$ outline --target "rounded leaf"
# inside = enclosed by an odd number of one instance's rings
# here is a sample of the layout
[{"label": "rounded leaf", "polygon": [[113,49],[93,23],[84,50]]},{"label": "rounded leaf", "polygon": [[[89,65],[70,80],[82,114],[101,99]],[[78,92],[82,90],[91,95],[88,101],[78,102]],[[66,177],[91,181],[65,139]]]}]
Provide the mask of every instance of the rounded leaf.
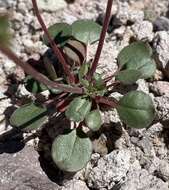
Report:
[{"label": "rounded leaf", "polygon": [[101,30],[102,29],[101,26],[93,21],[89,20],[77,20],[79,21],[75,21],[72,25],[72,34],[74,38],[86,44],[90,44],[95,42],[98,41],[100,36]]},{"label": "rounded leaf", "polygon": [[120,53],[118,57],[118,63],[120,67],[124,68],[124,70],[136,70],[141,73],[140,78],[146,79],[149,78],[154,75],[156,68],[156,66],[154,60],[150,57],[152,56],[152,52],[151,48],[147,43],[141,42],[135,42],[131,44],[123,49]]},{"label": "rounded leaf", "polygon": [[156,68],[156,64],[153,59],[147,59],[145,64],[143,64],[145,65],[141,67],[140,66],[139,71],[142,73],[141,78],[146,79],[151,77],[155,74]]},{"label": "rounded leaf", "polygon": [[90,140],[82,131],[74,130],[67,134],[59,135],[54,141],[52,147],[52,157],[57,166],[62,170],[70,172],[75,172],[81,169],[86,166],[87,163],[90,159],[92,152],[92,144]]},{"label": "rounded leaf", "polygon": [[100,114],[99,110],[94,110],[92,111],[88,114],[87,115],[85,119],[85,122],[86,124],[91,130],[95,131],[99,130],[102,124],[101,114]]},{"label": "rounded leaf", "polygon": [[140,42],[135,42],[129,45],[122,49],[118,56],[118,62],[119,66],[123,66],[133,60],[135,60],[136,63],[138,59],[139,61],[141,61],[139,60],[145,57],[148,58],[150,58],[152,55],[152,50],[148,43],[143,42],[139,41]]},{"label": "rounded leaf", "polygon": [[83,121],[85,117],[90,111],[92,103],[87,99],[80,97],[76,98],[70,103],[70,104],[65,113],[67,118],[73,121],[78,122]]},{"label": "rounded leaf", "polygon": [[14,111],[15,112],[11,115],[10,120],[11,125],[12,125],[21,129],[27,129],[31,130],[39,128],[46,122],[48,118],[47,115],[47,109],[43,107],[41,107],[33,103],[31,103],[22,106]]},{"label": "rounded leaf", "polygon": [[135,82],[140,78],[141,74],[139,71],[135,70],[122,70],[124,71],[120,71],[116,77],[116,80],[118,80],[122,82],[122,83],[127,85],[128,84],[133,84]]},{"label": "rounded leaf", "polygon": [[139,91],[133,91],[131,92],[130,92],[121,98],[119,102],[119,107],[118,105],[117,110],[121,120],[125,123],[130,127],[137,128],[141,128],[148,127],[152,122],[155,116],[155,111],[154,106],[152,100],[148,95],[143,92]]},{"label": "rounded leaf", "polygon": [[[48,28],[48,31],[51,37],[56,43],[57,44],[59,44],[61,46],[65,45],[65,44],[70,38],[72,34],[72,29],[70,25],[66,23],[57,23],[53,25]],[[47,37],[44,33],[43,40],[43,42],[48,46],[49,46],[49,42]]]}]

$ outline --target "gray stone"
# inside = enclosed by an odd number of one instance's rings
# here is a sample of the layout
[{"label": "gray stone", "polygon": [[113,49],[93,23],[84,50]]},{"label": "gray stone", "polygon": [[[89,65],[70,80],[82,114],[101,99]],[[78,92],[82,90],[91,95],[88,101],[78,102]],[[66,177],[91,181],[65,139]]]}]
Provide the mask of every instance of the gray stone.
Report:
[{"label": "gray stone", "polygon": [[51,12],[56,11],[59,9],[64,8],[67,6],[67,2],[66,4],[65,0],[56,0],[58,1],[54,0],[37,0],[38,5],[40,9],[47,11],[53,11]]},{"label": "gray stone", "polygon": [[166,161],[162,160],[161,160],[159,165],[159,169],[158,173],[159,177],[160,177],[165,181],[169,181],[169,165]]},{"label": "gray stone", "polygon": [[168,190],[168,183],[163,182],[162,180],[154,176],[149,174],[147,170],[143,169],[141,169],[141,167],[138,162],[139,161],[135,161],[131,166],[131,167],[127,175],[127,179],[126,179],[125,183],[122,184],[120,190],[139,190],[143,189],[148,190]]},{"label": "gray stone", "polygon": [[143,138],[135,143],[144,153],[146,157],[149,157],[154,154],[153,144],[152,143],[148,137],[144,136]]},{"label": "gray stone", "polygon": [[128,21],[132,22],[134,23],[140,21],[142,21],[144,19],[144,15],[143,11],[140,10],[132,9],[127,2],[118,2],[118,8],[116,16],[116,20],[118,20],[115,22],[119,23],[116,25],[121,25],[125,24],[126,26],[127,22]]},{"label": "gray stone", "polygon": [[119,182],[124,180],[129,169],[130,163],[130,159],[131,155],[130,151],[126,149],[121,149],[123,150],[115,150],[109,154],[105,156],[99,160],[97,166],[93,168],[89,174],[87,181],[89,187],[93,188],[102,189],[100,188],[112,189],[115,184]]},{"label": "gray stone", "polygon": [[64,184],[65,185],[58,190],[89,190],[85,182],[84,181],[76,180],[72,180],[68,181],[68,182]]},{"label": "gray stone", "polygon": [[46,189],[54,190],[58,190],[59,186],[56,184],[50,181],[41,168],[40,165],[38,158],[39,156],[37,152],[31,147],[24,147],[21,151],[17,153],[9,154],[6,153],[0,154],[0,177],[1,175],[0,181],[0,185],[1,189],[6,190],[6,189],[11,190],[15,189],[16,190],[48,190]]},{"label": "gray stone", "polygon": [[149,93],[149,89],[148,85],[144,79],[140,79],[135,83],[138,85],[137,89],[138,91],[142,91],[148,94]]},{"label": "gray stone", "polygon": [[154,99],[156,107],[158,119],[160,119],[160,121],[168,121],[169,119],[169,97],[166,97],[163,96],[159,97],[155,97],[155,99]]},{"label": "gray stone", "polygon": [[169,31],[169,19],[163,16],[159,17],[158,17],[153,24],[154,24],[154,27],[156,31]]},{"label": "gray stone", "polygon": [[132,28],[134,35],[137,40],[145,40],[151,42],[154,36],[153,31],[153,26],[151,22],[147,21],[140,21],[142,22],[138,22],[133,25]]},{"label": "gray stone", "polygon": [[156,51],[156,55],[157,59],[159,68],[163,70],[165,75],[168,77],[169,77],[169,52],[168,54],[169,50],[169,32],[163,31],[159,31],[161,32],[157,32],[155,35],[154,41],[154,45],[153,45]]},{"label": "gray stone", "polygon": [[165,96],[169,97],[169,82],[165,81],[155,81],[157,82],[150,83],[150,86],[149,84],[151,91],[153,91],[156,95],[161,96]]},{"label": "gray stone", "polygon": [[5,8],[14,7],[16,5],[16,1],[12,0],[0,0],[0,7],[7,7]]}]

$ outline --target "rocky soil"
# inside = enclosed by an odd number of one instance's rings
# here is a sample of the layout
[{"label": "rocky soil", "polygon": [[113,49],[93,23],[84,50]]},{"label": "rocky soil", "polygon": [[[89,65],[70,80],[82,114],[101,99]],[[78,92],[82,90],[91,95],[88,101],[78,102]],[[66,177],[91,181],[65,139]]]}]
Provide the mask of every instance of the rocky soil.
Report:
[{"label": "rocky soil", "polygon": [[[23,77],[23,72],[4,56],[0,53],[0,189],[5,190],[88,190],[169,190],[169,13],[168,0],[115,0],[112,11],[112,16],[107,37],[98,70],[106,75],[113,72],[117,68],[116,59],[120,50],[134,40],[139,40],[148,41],[153,48],[155,58],[158,68],[154,79],[149,81],[139,80],[136,85],[131,87],[149,93],[153,100],[156,107],[156,119],[150,128],[138,130],[128,128],[121,123],[115,111],[107,112],[103,115],[104,125],[101,134],[97,134],[93,143],[94,152],[91,161],[83,170],[73,174],[64,173],[60,171],[54,166],[49,154],[51,139],[55,137],[58,129],[61,125],[62,118],[50,125],[48,131],[42,130],[37,133],[22,133],[13,129],[9,124],[8,120],[10,115],[15,108],[16,102],[21,104],[21,96],[30,97],[30,95],[17,81]],[[47,47],[43,45],[40,39],[42,32],[41,28],[33,14],[32,6],[30,0],[0,0],[0,13],[8,11],[11,21],[11,29],[14,39],[12,48],[22,60],[26,60],[31,57],[37,59],[46,51]],[[46,23],[49,26],[56,22],[63,22],[71,23],[78,19],[93,19],[102,25],[106,4],[106,0],[77,0],[73,3],[69,4],[63,0],[47,0],[48,4],[46,5],[43,0],[39,1],[39,5]],[[120,97],[127,89],[117,89],[118,92],[112,95]],[[90,56],[94,55],[97,44],[91,48]]]}]

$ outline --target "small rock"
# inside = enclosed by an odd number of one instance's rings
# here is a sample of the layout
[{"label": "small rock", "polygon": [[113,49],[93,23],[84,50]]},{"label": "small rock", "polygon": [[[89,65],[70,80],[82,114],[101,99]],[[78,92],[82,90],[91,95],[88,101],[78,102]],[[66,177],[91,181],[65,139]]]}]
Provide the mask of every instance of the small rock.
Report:
[{"label": "small rock", "polygon": [[105,156],[99,160],[97,166],[93,168],[89,174],[87,181],[89,187],[99,189],[105,188],[108,189],[112,189],[115,184],[119,182],[125,178],[129,168],[130,164],[130,159],[131,155],[130,151],[126,149],[121,149],[123,150],[115,150],[109,154]]},{"label": "small rock", "polygon": [[152,92],[153,91],[156,95],[160,96],[164,96],[169,97],[169,82],[165,81],[157,81],[153,83],[152,83],[149,85]]},{"label": "small rock", "polygon": [[106,145],[107,145],[107,139],[105,135],[103,134],[101,134],[99,138],[94,140],[93,143],[93,148],[94,152],[98,153],[103,156],[104,154],[105,156],[108,152],[108,149]]},{"label": "small rock", "polygon": [[162,16],[160,17],[159,17],[155,20],[154,25],[154,29],[157,31],[169,31],[169,19],[166,17]]},{"label": "small rock", "polygon": [[137,89],[138,91],[142,91],[148,94],[149,93],[149,89],[148,85],[144,79],[140,79],[135,83],[138,85]]},{"label": "small rock", "polygon": [[147,21],[140,21],[142,22],[138,22],[133,25],[132,28],[134,35],[137,40],[145,40],[151,42],[154,36],[153,31],[153,26],[151,22]]},{"label": "small rock", "polygon": [[148,137],[143,137],[142,139],[137,141],[136,144],[144,153],[146,157],[149,156],[149,157],[154,154],[153,144],[152,143]]},{"label": "small rock", "polygon": [[168,44],[169,38],[169,30],[168,32],[164,31],[159,31],[161,32],[157,32],[155,35],[154,41],[153,45],[156,51],[156,55],[158,67],[162,70],[167,77],[169,77],[169,52],[168,54],[169,50],[169,42]]},{"label": "small rock", "polygon": [[168,181],[169,179],[169,165],[166,161],[162,160],[161,160],[159,165],[159,169],[158,173],[159,177],[161,177],[164,181]]},{"label": "small rock", "polygon": [[0,0],[0,7],[4,7],[8,8],[13,7],[16,5],[16,1],[11,0],[7,0],[3,1],[5,0]]},{"label": "small rock", "polygon": [[65,0],[56,0],[58,1],[54,0],[37,0],[37,2],[39,9],[47,11],[49,11],[53,12],[58,10],[62,8],[65,8],[67,6],[67,2],[66,4]]},{"label": "small rock", "polygon": [[139,190],[143,189],[150,190],[168,190],[168,183],[163,182],[162,180],[148,173],[148,171],[144,169],[141,169],[141,167],[138,162],[139,161],[135,161],[131,166],[129,171],[127,175],[127,179],[126,179],[125,183],[122,184],[120,190]]},{"label": "small rock", "polygon": [[169,119],[169,97],[162,96],[160,97],[155,97],[155,98],[154,100],[157,112],[158,121],[160,119],[162,121],[168,121]]},{"label": "small rock", "polygon": [[[20,190],[48,190],[46,189],[54,190],[58,190],[59,186],[56,184],[50,181],[46,175],[44,173],[40,165],[39,160],[39,156],[37,152],[31,147],[25,146],[27,147],[24,147],[18,144],[18,148],[21,149],[18,153],[12,153],[8,154],[6,153],[0,154],[0,161],[1,159],[0,166],[0,175],[1,177],[0,182],[0,186],[2,190],[6,189],[11,190],[15,189]],[[11,148],[7,145],[5,150],[1,145],[0,147],[0,152],[3,151],[8,152],[9,150],[7,148]]]},{"label": "small rock", "polygon": [[116,20],[116,25],[126,25],[128,21],[132,22],[133,23],[140,21],[142,21],[144,19],[144,15],[143,11],[134,9],[131,8],[127,2],[118,2],[118,8],[115,20]]},{"label": "small rock", "polygon": [[64,187],[60,188],[59,190],[89,190],[85,182],[84,181],[76,180],[71,180],[64,184]]},{"label": "small rock", "polygon": [[25,87],[25,85],[21,84],[20,84],[17,89],[16,94],[15,92],[16,97],[21,98],[25,97],[30,98],[32,98],[33,100],[34,97],[32,93],[28,91]]}]

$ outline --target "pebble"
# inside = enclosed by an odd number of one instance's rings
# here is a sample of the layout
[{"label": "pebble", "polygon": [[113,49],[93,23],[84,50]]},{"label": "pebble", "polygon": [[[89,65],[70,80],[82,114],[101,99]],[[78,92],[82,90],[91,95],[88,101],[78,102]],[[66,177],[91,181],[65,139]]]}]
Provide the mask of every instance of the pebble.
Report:
[{"label": "pebble", "polygon": [[140,21],[142,22],[138,22],[133,25],[132,28],[134,35],[134,37],[138,40],[149,41],[150,43],[153,39],[154,35],[153,30],[153,26],[151,22],[147,21]]},{"label": "pebble", "polygon": [[169,78],[169,52],[168,54],[169,50],[169,42],[168,44],[169,38],[169,31],[159,31],[161,32],[157,32],[155,35],[154,41],[153,45],[155,50],[156,50],[156,58],[158,62],[157,63],[159,67],[160,68],[161,68],[165,75]]},{"label": "pebble", "polygon": [[112,189],[115,184],[119,182],[125,178],[129,169],[130,165],[130,159],[131,155],[130,151],[126,149],[121,149],[123,150],[115,150],[113,151],[109,154],[105,156],[98,161],[97,166],[92,169],[88,177],[87,182],[90,188],[103,189],[101,188]]}]

